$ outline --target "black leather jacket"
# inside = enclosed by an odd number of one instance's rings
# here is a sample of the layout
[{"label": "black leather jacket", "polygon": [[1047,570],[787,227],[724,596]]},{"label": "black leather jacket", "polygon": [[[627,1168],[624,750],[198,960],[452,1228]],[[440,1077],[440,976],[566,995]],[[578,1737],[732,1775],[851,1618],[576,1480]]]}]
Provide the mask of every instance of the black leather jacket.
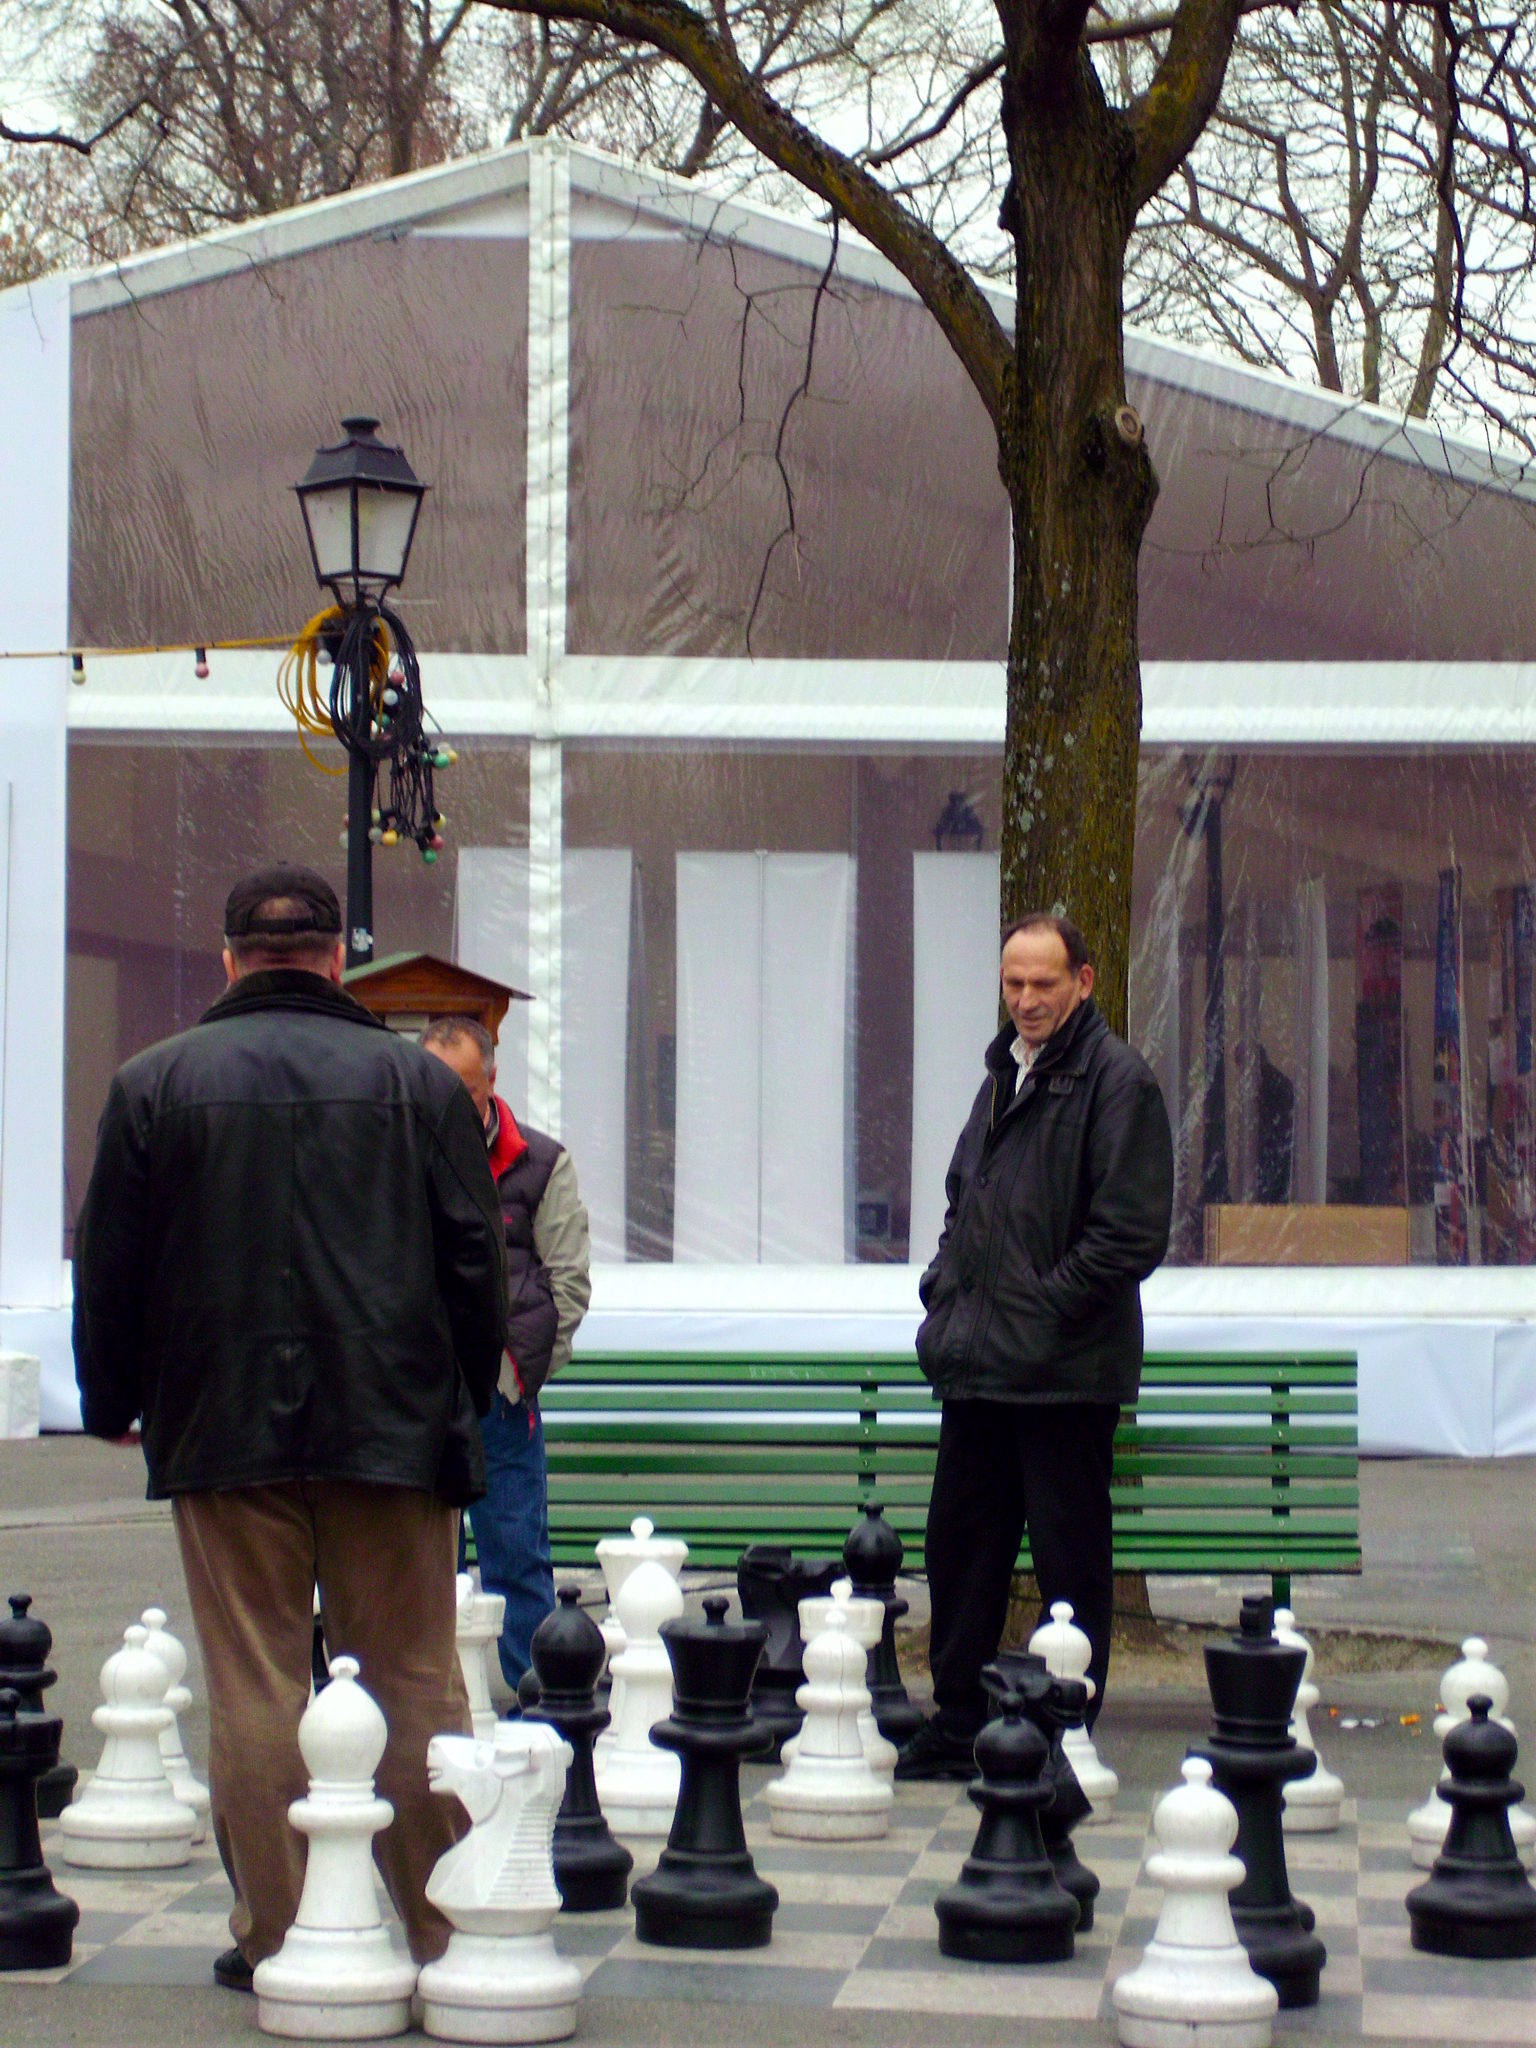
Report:
[{"label": "black leather jacket", "polygon": [[1128,1402],[1138,1390],[1143,1348],[1139,1282],[1159,1264],[1167,1250],[1173,1189],[1172,1139],[1160,1089],[1144,1059],[1113,1034],[1090,999],[1079,1007],[1042,1050],[1018,1090],[1011,1023],[988,1046],[987,1073],[949,1167],[947,1216],[937,1253],[919,1284],[926,1315],[917,1335],[918,1362],[938,1393],[946,1399]]},{"label": "black leather jacket", "polygon": [[489,1410],[499,1370],[507,1305],[501,1217],[473,1104],[458,1077],[316,974],[283,969],[246,975],[225,992],[196,1027],[129,1060],[112,1081],[75,1241],[74,1348],[86,1430],[119,1436],[141,1417],[151,1497],[311,1476],[425,1488],[460,1506],[484,1492],[483,1454],[474,1415]]}]

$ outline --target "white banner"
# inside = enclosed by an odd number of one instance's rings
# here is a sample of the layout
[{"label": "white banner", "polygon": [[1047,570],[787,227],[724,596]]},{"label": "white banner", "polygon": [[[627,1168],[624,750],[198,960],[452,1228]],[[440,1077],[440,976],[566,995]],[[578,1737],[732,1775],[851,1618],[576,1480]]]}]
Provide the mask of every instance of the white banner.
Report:
[{"label": "white banner", "polygon": [[951,851],[913,855],[913,1080],[910,1263],[926,1267],[937,1246],[945,1211],[945,1177],[954,1147],[984,1075],[982,1055],[998,1027],[999,855]]}]

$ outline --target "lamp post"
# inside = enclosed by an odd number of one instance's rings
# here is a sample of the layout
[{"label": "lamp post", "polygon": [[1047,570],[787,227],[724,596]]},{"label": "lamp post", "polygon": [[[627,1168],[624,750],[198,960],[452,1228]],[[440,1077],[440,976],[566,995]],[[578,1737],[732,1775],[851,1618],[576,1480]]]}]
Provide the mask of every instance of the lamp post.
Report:
[{"label": "lamp post", "polygon": [[399,753],[406,735],[391,728],[406,723],[395,710],[401,695],[390,677],[390,696],[374,679],[379,622],[385,622],[399,651],[418,715],[412,743],[419,741],[419,683],[408,635],[384,602],[386,593],[403,581],[426,487],[416,476],[402,449],[379,441],[377,419],[356,414],[342,419],[343,440],[319,450],[296,488],[318,583],[330,590],[343,617],[334,644],[330,720],[349,761],[347,847],[347,966],[364,964],[373,958],[372,871],[373,793],[380,759]]},{"label": "lamp post", "polygon": [[952,790],[932,829],[936,851],[964,850],[981,852],[984,841],[984,826],[971,798],[965,792]]}]

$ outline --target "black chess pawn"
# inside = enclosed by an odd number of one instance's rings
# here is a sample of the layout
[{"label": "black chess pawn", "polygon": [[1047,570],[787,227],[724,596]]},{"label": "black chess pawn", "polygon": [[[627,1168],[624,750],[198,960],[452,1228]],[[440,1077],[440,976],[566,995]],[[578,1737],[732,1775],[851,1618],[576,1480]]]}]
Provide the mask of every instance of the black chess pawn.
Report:
[{"label": "black chess pawn", "polygon": [[[516,1689],[516,1697],[519,1713],[526,1714],[539,1705],[542,1694],[542,1683],[535,1666],[531,1666],[521,1676]],[[579,1599],[579,1590],[573,1589],[573,1599]]]},{"label": "black chess pawn", "polygon": [[15,1688],[0,1689],[0,1970],[43,1970],[68,1964],[80,1909],[73,1900],[56,1892],[41,1850],[35,1789],[39,1779],[57,1758],[62,1722],[59,1716],[22,1711],[22,1700]]},{"label": "black chess pawn", "polygon": [[1040,1963],[1071,1959],[1079,1916],[1078,1902],[1060,1884],[1041,1835],[1040,1814],[1056,1793],[1043,1776],[1050,1751],[1047,1738],[1026,1713],[1026,1692],[994,1664],[983,1677],[1001,1709],[1001,1718],[990,1721],[976,1739],[976,1760],[981,1776],[967,1790],[983,1818],[957,1884],[939,1895],[935,1903],[941,1953],[956,1958],[983,1962]]},{"label": "black chess pawn", "polygon": [[881,1505],[867,1501],[862,1519],[851,1530],[843,1548],[843,1564],[855,1597],[881,1599],[885,1610],[881,1639],[869,1653],[869,1686],[873,1711],[880,1733],[900,1749],[925,1723],[921,1711],[911,1703],[900,1674],[895,1644],[895,1622],[908,1611],[908,1603],[896,1594],[895,1582],[904,1556],[904,1544],[884,1518]]},{"label": "black chess pawn", "polygon": [[1087,1704],[1087,1688],[1079,1681],[1052,1678],[1044,1658],[1027,1651],[1002,1651],[984,1674],[984,1683],[994,1698],[999,1697],[999,1675],[1023,1695],[1025,1713],[1047,1738],[1049,1753],[1042,1777],[1055,1796],[1040,1810],[1041,1835],[1059,1883],[1076,1899],[1080,1911],[1076,1934],[1088,1934],[1094,1925],[1095,1902],[1101,1889],[1099,1877],[1078,1858],[1072,1831],[1093,1811],[1062,1744],[1065,1731],[1080,1724]]},{"label": "black chess pawn", "polygon": [[779,1893],[757,1875],[746,1844],[740,1800],[739,1767],[742,1758],[762,1754],[772,1737],[751,1715],[749,1689],[767,1631],[761,1622],[725,1623],[726,1597],[717,1595],[705,1599],[705,1622],[672,1618],[659,1627],[674,1673],[674,1711],[651,1730],[651,1740],[681,1757],[681,1784],[671,1831],[654,1873],[634,1883],[631,1893],[637,1939],[658,1945],[726,1949],[760,1947],[769,1943]]},{"label": "black chess pawn", "polygon": [[1290,1722],[1305,1663],[1305,1649],[1282,1646],[1273,1635],[1273,1603],[1267,1595],[1244,1597],[1239,1636],[1205,1646],[1206,1673],[1214,1710],[1214,1729],[1206,1743],[1191,1750],[1211,1763],[1213,1784],[1236,1808],[1239,1826],[1234,1852],[1244,1865],[1245,1877],[1230,1895],[1234,1924],[1254,1970],[1276,1986],[1282,2008],[1316,2004],[1326,1949],[1311,1931],[1315,1916],[1291,1895],[1282,1829],[1282,1801],[1285,1784],[1308,1775],[1316,1767],[1315,1753],[1300,1748],[1289,1734]]},{"label": "black chess pawn", "polygon": [[[27,1595],[11,1595],[9,1602],[12,1617],[0,1621],[0,1687],[13,1688],[20,1697],[22,1714],[48,1715],[43,1693],[56,1682],[56,1673],[45,1665],[52,1643],[51,1633],[43,1623],[30,1614],[31,1598]],[[72,1800],[78,1779],[76,1767],[56,1756],[52,1766],[37,1781],[37,1811],[40,1819],[58,1818]]]},{"label": "black chess pawn", "polygon": [[772,1732],[772,1744],[760,1760],[767,1762],[778,1761],[783,1742],[798,1732],[804,1717],[795,1695],[805,1679],[798,1608],[801,1599],[826,1596],[844,1567],[836,1560],[798,1561],[786,1546],[761,1544],[749,1546],[740,1556],[737,1571],[738,1594],[744,1619],[763,1622],[767,1630],[765,1648],[753,1680],[751,1697],[753,1717]]},{"label": "black chess pawn", "polygon": [[1444,1756],[1451,1778],[1436,1789],[1452,1810],[1444,1847],[1428,1880],[1407,1895],[1413,1947],[1422,1951],[1475,1959],[1509,1959],[1536,1956],[1536,1895],[1514,1847],[1508,1811],[1524,1797],[1524,1787],[1511,1777],[1518,1753],[1515,1735],[1490,1717],[1492,1701],[1481,1693],[1468,1700],[1470,1719],[1457,1723],[1445,1737]]},{"label": "black chess pawn", "polygon": [[522,1707],[525,1719],[550,1723],[571,1745],[573,1755],[553,1836],[554,1877],[566,1912],[610,1911],[624,1905],[633,1858],[628,1849],[612,1837],[600,1805],[594,1778],[593,1743],[611,1719],[607,1709],[596,1704],[594,1687],[606,1651],[597,1624],[580,1609],[577,1586],[562,1585],[555,1610],[541,1622],[531,1638],[532,1671],[538,1698]]}]

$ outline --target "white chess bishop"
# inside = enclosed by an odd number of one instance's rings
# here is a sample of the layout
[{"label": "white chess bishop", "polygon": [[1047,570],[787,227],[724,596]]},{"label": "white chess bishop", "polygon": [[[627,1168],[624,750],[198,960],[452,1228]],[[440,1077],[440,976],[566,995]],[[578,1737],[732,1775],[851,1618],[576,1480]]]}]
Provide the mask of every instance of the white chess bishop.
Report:
[{"label": "white chess bishop", "polygon": [[795,1697],[805,1716],[788,1769],[766,1788],[772,1833],[807,1840],[859,1840],[879,1838],[887,1834],[894,1795],[891,1780],[871,1768],[860,1729],[860,1714],[868,1709],[867,1652],[849,1627],[848,1601],[802,1601],[801,1607],[827,1608],[804,1646],[805,1681]]},{"label": "white chess bishop", "polygon": [[1235,1807],[1211,1784],[1211,1767],[1204,1758],[1188,1758],[1182,1766],[1183,1783],[1161,1799],[1152,1822],[1160,1848],[1147,1859],[1146,1877],[1165,1892],[1158,1924],[1138,1966],[1115,1982],[1112,1993],[1119,2039],[1125,2048],[1269,2048],[1278,2001],[1277,1988],[1256,1974],[1235,1931],[1228,1894],[1243,1879],[1244,1865],[1231,1851],[1239,1829]]},{"label": "white chess bishop", "polygon": [[185,1752],[179,1728],[179,1715],[193,1704],[191,1692],[184,1682],[188,1661],[184,1645],[167,1629],[167,1614],[157,1606],[145,1610],[140,1620],[148,1633],[145,1647],[165,1665],[170,1679],[164,1702],[171,1714],[170,1724],[161,1730],[159,1742],[163,1763],[176,1797],[193,1811],[196,1822],[191,1842],[197,1846],[207,1838],[210,1803],[209,1789],[198,1780]]},{"label": "white chess bishop", "polygon": [[[1064,1600],[1052,1603],[1049,1622],[1036,1629],[1028,1644],[1030,1653],[1043,1657],[1051,1676],[1084,1682],[1090,1702],[1095,1695],[1095,1684],[1087,1675],[1093,1649],[1086,1633],[1074,1624],[1072,1605]],[[1085,1727],[1064,1730],[1061,1747],[1093,1809],[1081,1825],[1090,1826],[1108,1822],[1119,1787],[1118,1775],[1102,1762]]]},{"label": "white chess bishop", "polygon": [[[1470,1698],[1485,1694],[1492,1702],[1491,1717],[1514,1734],[1516,1725],[1506,1715],[1510,1690],[1507,1678],[1488,1656],[1488,1645],[1483,1638],[1470,1637],[1461,1644],[1462,1657],[1448,1668],[1441,1679],[1440,1694],[1443,1710],[1433,1722],[1434,1734],[1442,1743],[1453,1727],[1470,1718]],[[1407,1822],[1412,1863],[1418,1868],[1431,1869],[1443,1848],[1450,1821],[1451,1806],[1432,1788],[1424,1804],[1409,1815]],[[1508,1811],[1515,1848],[1527,1870],[1536,1868],[1536,1818],[1523,1804]],[[1449,1783],[1450,1772],[1443,1766],[1437,1783]]]},{"label": "white chess bishop", "polygon": [[[880,1641],[884,1623],[884,1603],[877,1599],[854,1599],[851,1579],[844,1577],[833,1582],[830,1599],[813,1595],[797,1603],[802,1642],[808,1646],[836,1608],[845,1614],[847,1630],[867,1655]],[[893,1784],[898,1748],[880,1733],[866,1690],[866,1702],[859,1710],[858,1725],[865,1756],[872,1769]],[[799,1735],[790,1737],[782,1746],[781,1757],[786,1766],[792,1763],[798,1751]]]},{"label": "white chess bishop", "polygon": [[299,1744],[309,1775],[309,1793],[289,1807],[289,1821],[308,1841],[305,1876],[297,1915],[277,1953],[258,1964],[253,1977],[259,2027],[265,2032],[291,2038],[323,2040],[384,2038],[408,2030],[416,1966],[395,1947],[380,1918],[372,1855],[373,1836],[393,1820],[392,1804],[374,1794],[374,1775],[387,1743],[383,1712],[358,1682],[358,1661],[342,1654],[330,1661],[330,1683],[313,1699],[299,1723]]},{"label": "white chess bishop", "polygon": [[137,1624],[126,1629],[123,1647],[106,1660],[101,1672],[102,1705],[93,1711],[92,1722],[106,1737],[100,1763],[80,1797],[62,1814],[63,1860],[71,1866],[104,1869],[157,1869],[186,1864],[198,1819],[192,1807],[178,1798],[166,1768],[159,1742],[175,1717],[165,1703],[172,1677],[165,1663],[148,1648],[148,1630]]},{"label": "white chess bishop", "polygon": [[425,2033],[438,2038],[469,2043],[526,2043],[565,2039],[575,2031],[581,1978],[577,1965],[558,1956],[550,1930],[562,1904],[551,1866],[553,1829],[573,1751],[548,1724],[513,1722],[497,1726],[493,1741],[446,1734],[432,1739],[426,1757],[432,1790],[458,1798],[472,1820],[471,1832],[437,1861],[425,1893],[456,1929],[442,1958],[422,1969],[418,1982]]},{"label": "white chess bishop", "polygon": [[1316,1748],[1307,1717],[1320,1701],[1320,1690],[1312,1680],[1316,1654],[1309,1640],[1295,1630],[1293,1611],[1279,1607],[1273,1617],[1275,1637],[1285,1646],[1304,1649],[1306,1659],[1289,1732],[1298,1745],[1318,1756],[1316,1766],[1311,1776],[1287,1784],[1283,1792],[1282,1825],[1286,1833],[1331,1832],[1340,1826],[1344,1793],[1343,1782],[1326,1767]]},{"label": "white chess bishop", "polygon": [[490,1688],[490,1661],[500,1636],[505,1614],[505,1596],[479,1592],[470,1573],[459,1573],[456,1580],[456,1648],[468,1695],[474,1736],[487,1741],[493,1736],[497,1721]]},{"label": "white chess bishop", "polygon": [[672,1667],[658,1631],[661,1623],[684,1613],[684,1599],[676,1580],[660,1563],[644,1558],[627,1575],[618,1593],[617,1612],[627,1640],[614,1665],[612,1743],[598,1745],[595,1754],[596,1785],[601,1805],[612,1830],[620,1836],[665,1836],[669,1833],[680,1787],[680,1757],[651,1743],[650,1729],[672,1713]]}]

